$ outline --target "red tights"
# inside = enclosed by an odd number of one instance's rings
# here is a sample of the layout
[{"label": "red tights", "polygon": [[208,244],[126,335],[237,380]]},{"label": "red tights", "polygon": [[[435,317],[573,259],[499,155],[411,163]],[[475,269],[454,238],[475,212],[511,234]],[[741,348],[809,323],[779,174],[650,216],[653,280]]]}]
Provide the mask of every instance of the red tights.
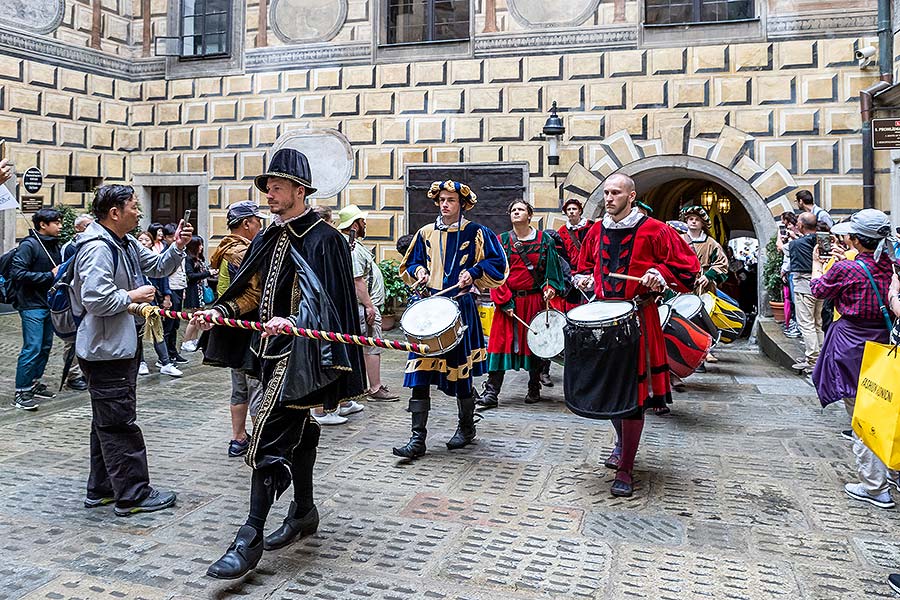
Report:
[{"label": "red tights", "polygon": [[614,421],[614,426],[619,436],[618,442],[621,446],[621,455],[618,468],[617,477],[626,481],[631,482],[631,475],[639,445],[644,423],[643,416],[638,419],[624,419]]}]

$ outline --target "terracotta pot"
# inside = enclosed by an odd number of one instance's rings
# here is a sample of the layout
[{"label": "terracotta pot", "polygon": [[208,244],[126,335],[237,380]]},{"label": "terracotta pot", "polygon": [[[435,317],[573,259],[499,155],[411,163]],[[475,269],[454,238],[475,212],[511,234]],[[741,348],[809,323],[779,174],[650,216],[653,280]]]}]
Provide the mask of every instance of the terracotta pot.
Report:
[{"label": "terracotta pot", "polygon": [[785,321],[784,302],[776,302],[770,301],[769,304],[773,314],[773,318],[775,322],[780,323],[784,323]]},{"label": "terracotta pot", "polygon": [[394,314],[382,314],[382,331],[388,331],[394,329],[396,325],[397,319]]}]

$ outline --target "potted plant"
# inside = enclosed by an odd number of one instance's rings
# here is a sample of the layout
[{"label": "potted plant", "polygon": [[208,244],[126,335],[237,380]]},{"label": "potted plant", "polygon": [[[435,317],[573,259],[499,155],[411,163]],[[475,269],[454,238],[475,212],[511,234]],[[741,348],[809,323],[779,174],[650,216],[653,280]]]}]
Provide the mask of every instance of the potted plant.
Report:
[{"label": "potted plant", "polygon": [[763,281],[768,294],[770,307],[775,321],[779,323],[784,323],[785,319],[783,296],[783,290],[784,284],[782,279],[781,268],[783,261],[783,255],[777,246],[776,238],[774,235],[766,245],[766,263],[763,272]]},{"label": "potted plant", "polygon": [[393,329],[398,318],[402,313],[410,291],[399,275],[399,263],[395,260],[381,260],[378,265],[384,279],[385,289],[385,304],[382,310],[382,329],[386,331]]}]

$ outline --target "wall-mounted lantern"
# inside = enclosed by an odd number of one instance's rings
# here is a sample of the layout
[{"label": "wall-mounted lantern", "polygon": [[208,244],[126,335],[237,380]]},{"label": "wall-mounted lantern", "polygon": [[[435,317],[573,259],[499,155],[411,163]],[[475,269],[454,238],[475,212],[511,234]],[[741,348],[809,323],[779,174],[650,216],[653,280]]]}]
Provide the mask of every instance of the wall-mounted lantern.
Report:
[{"label": "wall-mounted lantern", "polygon": [[557,111],[557,103],[553,100],[550,111],[550,115],[544,125],[542,131],[548,142],[548,165],[559,165],[559,143],[566,130],[564,125]]}]

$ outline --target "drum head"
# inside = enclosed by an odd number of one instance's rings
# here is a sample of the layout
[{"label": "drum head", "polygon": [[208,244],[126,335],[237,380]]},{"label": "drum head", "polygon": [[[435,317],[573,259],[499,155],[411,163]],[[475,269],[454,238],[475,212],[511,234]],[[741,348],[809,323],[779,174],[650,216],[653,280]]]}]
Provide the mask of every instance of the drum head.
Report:
[{"label": "drum head", "polygon": [[704,308],[708,314],[712,315],[714,308],[716,304],[716,298],[710,293],[706,293],[701,296],[701,300]]},{"label": "drum head", "polygon": [[421,337],[439,334],[451,327],[459,315],[459,309],[455,302],[448,298],[435,296],[419,300],[408,307],[401,318],[401,328],[405,333],[415,336]]},{"label": "drum head", "polygon": [[668,302],[672,307],[675,312],[686,318],[691,319],[703,309],[703,302],[700,297],[692,294],[683,294],[673,299]]},{"label": "drum head", "polygon": [[567,319],[574,324],[579,325],[587,325],[600,324],[618,319],[626,316],[634,310],[634,306],[631,302],[623,301],[594,301],[571,309],[566,315]]},{"label": "drum head", "polygon": [[659,316],[662,329],[665,329],[671,317],[672,313],[672,307],[666,304],[663,304],[658,307]]},{"label": "drum head", "polygon": [[538,312],[531,321],[527,335],[527,341],[529,348],[533,354],[541,358],[548,359],[553,358],[562,353],[565,345],[564,328],[566,324],[566,318],[564,314],[555,310],[546,310]]}]

